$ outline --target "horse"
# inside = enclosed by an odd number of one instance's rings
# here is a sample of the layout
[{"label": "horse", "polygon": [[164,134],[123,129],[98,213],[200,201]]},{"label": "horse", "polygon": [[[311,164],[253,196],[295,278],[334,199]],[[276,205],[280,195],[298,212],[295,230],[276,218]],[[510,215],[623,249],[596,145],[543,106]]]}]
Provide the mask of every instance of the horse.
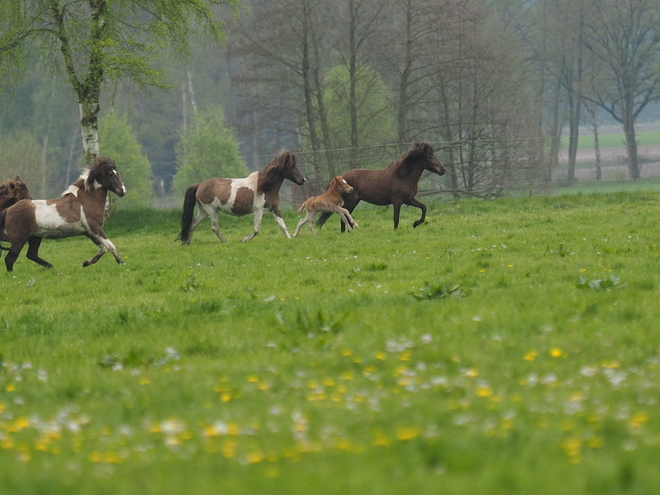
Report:
[{"label": "horse", "polygon": [[[398,228],[401,205],[405,204],[421,209],[421,217],[412,224],[414,228],[423,223],[426,217],[426,206],[415,198],[418,191],[418,182],[425,169],[442,176],[446,170],[434,154],[434,148],[428,143],[421,143],[415,142],[410,150],[403,154],[400,159],[391,162],[387,168],[382,170],[360,169],[353,169],[341,176],[353,187],[353,192],[342,194],[345,209],[352,213],[356,206],[361,200],[376,205],[383,206],[392,204],[394,212],[394,229]],[[333,213],[323,212],[317,222],[317,226],[322,226]],[[342,221],[340,231],[344,231],[345,226]]]},{"label": "horse", "polygon": [[21,180],[19,176],[15,176],[13,179],[7,180],[0,185],[0,211],[4,210],[22,199],[32,199],[26,184]]},{"label": "horse", "polygon": [[344,203],[342,197],[342,193],[351,193],[353,189],[340,175],[333,179],[324,193],[318,196],[310,197],[302,204],[298,210],[299,215],[306,209],[306,216],[300,220],[294,233],[294,237],[297,237],[300,230],[305,223],[307,223],[312,234],[316,235],[312,225],[317,212],[337,212],[343,222],[350,232],[353,226],[358,229],[359,227],[348,211],[342,207]]},{"label": "horse", "polygon": [[[3,211],[17,202],[22,199],[32,199],[32,198],[26,185],[17,174],[13,179],[7,180],[0,185],[0,211]],[[7,240],[0,232],[0,241],[8,241]],[[9,248],[6,248],[0,245],[0,252],[4,250],[8,251]]]},{"label": "horse", "polygon": [[[259,232],[264,210],[272,212],[280,228],[287,238],[291,238],[282,218],[279,208],[280,196],[279,192],[284,179],[288,179],[298,185],[302,185],[306,180],[297,167],[295,154],[289,151],[282,151],[262,170],[251,174],[245,178],[234,179],[222,178],[211,178],[201,183],[189,186],[185,193],[180,233],[176,239],[181,241],[183,246],[190,244],[193,232],[202,221],[210,217],[212,230],[222,243],[227,242],[220,230],[218,212],[236,216],[241,216],[252,213],[254,217],[254,228],[251,234],[241,240],[247,242],[256,236]],[[198,215],[193,219],[195,204],[198,208]]]},{"label": "horse", "polygon": [[62,238],[80,235],[85,235],[100,248],[97,255],[83,263],[83,268],[95,263],[108,251],[112,252],[118,264],[123,264],[114,245],[104,234],[102,228],[104,222],[107,194],[109,190],[121,197],[125,195],[126,189],[119,177],[114,160],[99,155],[91,167],[83,172],[80,176],[58,199],[42,200],[22,199],[0,213],[0,231],[11,244],[5,259],[7,271],[12,272],[14,264],[26,242],[29,244],[27,258],[47,268],[52,268],[51,264],[39,257],[38,250],[43,238]]}]

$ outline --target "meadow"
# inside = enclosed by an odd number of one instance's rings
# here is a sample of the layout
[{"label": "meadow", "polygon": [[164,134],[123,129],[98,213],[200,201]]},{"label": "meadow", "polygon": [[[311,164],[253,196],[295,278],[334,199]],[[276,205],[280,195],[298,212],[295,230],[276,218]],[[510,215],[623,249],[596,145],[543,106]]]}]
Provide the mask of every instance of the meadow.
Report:
[{"label": "meadow", "polygon": [[[412,230],[419,210],[403,208],[400,230],[392,230],[392,208],[359,208],[353,213],[361,229],[340,235],[336,218],[314,236],[305,228],[297,239],[285,239],[270,216],[265,217],[260,235],[248,243],[237,242],[251,231],[251,218],[221,217],[227,244],[220,244],[205,222],[187,247],[175,242],[180,211],[118,211],[104,228],[127,264],[119,267],[109,254],[88,269],[80,265],[97,250],[85,237],[43,242],[40,254],[55,266],[49,271],[20,256],[12,272],[0,274],[0,485],[2,494],[208,494],[212,493],[545,494],[655,494],[660,483],[660,343],[658,191],[633,192],[433,203],[426,224]],[[291,210],[284,217],[291,233],[298,219]]]}]

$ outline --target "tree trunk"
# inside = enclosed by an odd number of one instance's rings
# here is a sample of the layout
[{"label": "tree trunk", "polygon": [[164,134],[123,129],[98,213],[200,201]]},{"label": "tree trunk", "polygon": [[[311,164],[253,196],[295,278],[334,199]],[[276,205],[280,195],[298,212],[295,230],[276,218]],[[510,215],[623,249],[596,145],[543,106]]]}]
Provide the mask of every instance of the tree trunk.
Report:
[{"label": "tree trunk", "polygon": [[590,105],[585,105],[591,119],[591,123],[594,137],[594,141],[595,163],[596,180],[600,181],[602,178],[601,159],[601,155],[599,139],[599,129],[598,122],[596,117],[597,111],[597,107],[593,104],[588,104]]},{"label": "tree trunk", "polygon": [[350,156],[351,168],[355,168],[357,160],[358,137],[357,114],[357,101],[356,90],[358,73],[357,60],[357,14],[354,0],[349,0],[350,19],[349,38],[349,102],[350,136],[350,147],[351,145]]},{"label": "tree trunk", "polygon": [[412,15],[410,1],[407,1],[405,16],[406,16],[405,58],[404,68],[399,79],[398,118],[398,139],[399,143],[405,143],[409,141],[408,131],[409,125],[408,118],[409,104],[408,100],[409,80],[412,69]]},{"label": "tree trunk", "polygon": [[303,5],[305,22],[302,43],[302,68],[303,88],[305,103],[305,117],[307,122],[312,153],[313,166],[315,173],[315,181],[323,181],[322,169],[320,165],[319,152],[321,145],[317,129],[316,116],[314,106],[313,74],[310,65],[310,37],[311,31],[310,27],[311,23],[311,8],[306,1]]},{"label": "tree trunk", "polygon": [[632,112],[625,112],[623,122],[623,126],[625,135],[628,160],[628,167],[630,178],[635,180],[640,178],[640,171],[638,157],[638,149],[636,139],[634,124],[635,124],[634,118],[630,113]]}]

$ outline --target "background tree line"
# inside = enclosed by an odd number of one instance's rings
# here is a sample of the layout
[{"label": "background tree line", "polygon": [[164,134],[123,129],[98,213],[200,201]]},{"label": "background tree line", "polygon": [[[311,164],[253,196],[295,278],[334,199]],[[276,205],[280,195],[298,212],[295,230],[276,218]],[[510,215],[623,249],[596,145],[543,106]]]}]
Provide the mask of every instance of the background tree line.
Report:
[{"label": "background tree line", "polygon": [[[281,148],[295,149],[311,183],[307,193],[316,193],[333,176],[355,167],[381,168],[419,139],[432,142],[449,172],[442,178],[425,179],[424,189],[456,195],[494,196],[509,188],[547,183],[558,161],[559,137],[566,126],[570,132],[568,182],[573,181],[580,128],[588,123],[596,131],[604,118],[619,123],[625,132],[629,177],[638,179],[640,171],[634,125],[660,97],[660,4],[653,0],[367,0],[245,0],[235,11],[209,1],[208,17],[195,18],[193,10],[181,10],[192,29],[179,28],[178,43],[150,43],[168,24],[166,17],[158,29],[149,23],[150,11],[114,10],[141,28],[121,54],[150,50],[149,71],[136,63],[120,77],[107,77],[101,85],[99,147],[102,154],[133,153],[118,160],[122,170],[139,162],[134,181],[147,183],[138,196],[146,198],[150,189],[160,198],[210,176],[237,176],[263,167]],[[55,194],[65,187],[82,166],[86,149],[81,138],[78,94],[72,90],[63,60],[38,37],[28,39],[20,53],[10,48],[12,9],[0,8],[0,51],[4,90],[0,100],[0,171],[4,177],[21,172],[38,196]],[[194,28],[204,19],[221,23],[217,32]],[[55,0],[40,0],[37,4],[60,4]],[[101,0],[73,2],[86,6]],[[149,0],[148,4],[165,5],[164,1]],[[195,2],[177,1],[183,8]],[[85,59],[84,49],[75,56]]]}]

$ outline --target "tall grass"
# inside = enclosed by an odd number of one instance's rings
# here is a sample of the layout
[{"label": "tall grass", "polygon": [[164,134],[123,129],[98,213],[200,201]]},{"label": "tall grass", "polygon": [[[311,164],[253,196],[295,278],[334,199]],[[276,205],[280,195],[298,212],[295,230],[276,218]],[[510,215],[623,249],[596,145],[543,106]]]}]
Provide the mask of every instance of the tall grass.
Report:
[{"label": "tall grass", "polygon": [[[173,242],[178,230],[178,211],[117,212],[105,228],[127,264],[118,267],[110,256],[83,270],[81,263],[97,250],[86,238],[43,242],[41,254],[56,267],[48,271],[21,256],[10,274],[0,275],[0,483],[3,493],[37,494],[228,493],[653,493],[660,483],[655,457],[660,437],[657,382],[660,377],[658,279],[660,236],[655,229],[660,193],[636,192],[497,200],[489,202],[463,201],[431,205],[427,224],[411,229],[418,210],[403,210],[401,228],[393,232],[391,208],[355,210],[360,230],[341,235],[337,221],[329,223],[315,237],[304,230],[297,239],[286,240],[270,217],[264,220],[261,234],[248,243],[237,242],[251,230],[251,219],[222,217],[221,226],[230,243],[222,245],[203,223],[187,247]],[[291,211],[284,218],[290,229],[297,220]]]}]

